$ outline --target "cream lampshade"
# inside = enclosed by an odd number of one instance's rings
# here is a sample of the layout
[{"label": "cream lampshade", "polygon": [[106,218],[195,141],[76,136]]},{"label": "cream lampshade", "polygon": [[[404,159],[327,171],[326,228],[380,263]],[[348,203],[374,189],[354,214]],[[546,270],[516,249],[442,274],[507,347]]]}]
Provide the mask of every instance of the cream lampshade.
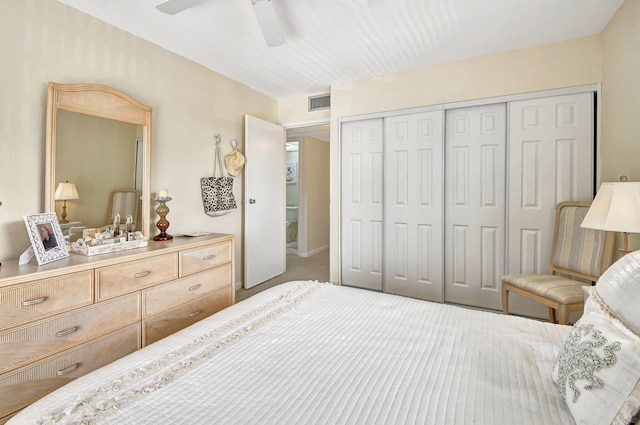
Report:
[{"label": "cream lampshade", "polygon": [[640,233],[640,182],[608,182],[602,183],[580,227],[608,231],[623,232],[623,248],[619,250],[625,254],[630,252],[628,248],[628,233]]},{"label": "cream lampshade", "polygon": [[59,184],[55,192],[55,200],[60,200],[64,201],[61,217],[60,223],[68,223],[66,211],[66,200],[72,200],[79,199],[79,195],[75,185],[67,181]]}]

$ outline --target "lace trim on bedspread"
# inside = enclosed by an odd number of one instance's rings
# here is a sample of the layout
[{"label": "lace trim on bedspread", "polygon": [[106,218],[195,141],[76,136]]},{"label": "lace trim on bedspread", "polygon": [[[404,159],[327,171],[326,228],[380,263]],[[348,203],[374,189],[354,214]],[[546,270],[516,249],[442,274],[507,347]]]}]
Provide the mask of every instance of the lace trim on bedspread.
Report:
[{"label": "lace trim on bedspread", "polygon": [[616,321],[627,330],[637,337],[640,337],[635,331],[632,326],[614,312],[602,299],[598,293],[595,287],[589,287],[589,295],[603,311],[603,312]]},{"label": "lace trim on bedspread", "polygon": [[[78,396],[73,403],[62,411],[45,415],[37,423],[43,425],[59,425],[67,423],[86,425],[92,424],[98,419],[109,415],[148,394],[155,392],[225,348],[237,342],[259,328],[272,321],[303,301],[320,289],[332,285],[328,283],[320,283],[316,281],[306,281],[277,298],[235,319],[225,323],[213,331],[204,334],[175,351],[117,378],[105,385]],[[143,379],[152,377],[154,373],[159,374],[148,383],[136,386]]]}]

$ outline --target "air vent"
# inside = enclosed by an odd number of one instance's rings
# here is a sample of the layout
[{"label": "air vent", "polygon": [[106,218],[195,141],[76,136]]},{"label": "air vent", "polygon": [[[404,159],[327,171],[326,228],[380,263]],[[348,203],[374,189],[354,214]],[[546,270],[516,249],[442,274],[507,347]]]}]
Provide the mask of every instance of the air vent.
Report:
[{"label": "air vent", "polygon": [[319,110],[326,109],[330,108],[330,94],[314,96],[309,97],[309,109],[308,107],[309,112]]}]

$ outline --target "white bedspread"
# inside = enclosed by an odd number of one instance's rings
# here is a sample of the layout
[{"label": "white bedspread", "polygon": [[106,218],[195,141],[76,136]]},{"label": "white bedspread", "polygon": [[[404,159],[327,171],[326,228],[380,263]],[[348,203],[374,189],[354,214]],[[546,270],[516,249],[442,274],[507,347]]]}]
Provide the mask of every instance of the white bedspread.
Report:
[{"label": "white bedspread", "polygon": [[120,425],[229,424],[464,424],[507,425],[574,424],[573,420],[551,377],[554,360],[569,327],[410,299],[353,288],[310,282],[290,282],[260,293],[182,331],[71,383],[21,412],[9,424],[91,423]]}]

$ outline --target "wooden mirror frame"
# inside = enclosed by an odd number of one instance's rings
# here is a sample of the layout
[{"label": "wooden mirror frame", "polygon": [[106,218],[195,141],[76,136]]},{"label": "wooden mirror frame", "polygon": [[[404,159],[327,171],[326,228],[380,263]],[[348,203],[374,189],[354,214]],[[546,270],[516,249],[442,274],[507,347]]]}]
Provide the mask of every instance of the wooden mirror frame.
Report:
[{"label": "wooden mirror frame", "polygon": [[142,163],[143,174],[141,207],[142,213],[140,230],[145,237],[149,238],[150,224],[151,194],[150,190],[151,126],[151,120],[152,108],[138,102],[129,96],[111,87],[95,84],[60,84],[49,81],[48,88],[48,96],[46,130],[46,155],[44,204],[45,212],[55,212],[56,169],[56,145],[57,111],[61,109],[82,114],[90,115],[143,126],[143,147]]}]

